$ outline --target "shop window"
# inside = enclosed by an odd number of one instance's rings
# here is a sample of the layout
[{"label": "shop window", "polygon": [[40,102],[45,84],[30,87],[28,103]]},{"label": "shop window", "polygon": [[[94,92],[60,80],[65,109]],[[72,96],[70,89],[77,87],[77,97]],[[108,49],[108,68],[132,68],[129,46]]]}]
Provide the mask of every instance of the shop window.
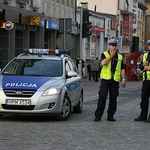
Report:
[{"label": "shop window", "polygon": [[36,40],[36,35],[34,31],[30,31],[29,36],[29,47],[31,48],[35,48],[36,46],[35,42]]},{"label": "shop window", "polygon": [[23,47],[23,31],[21,30],[16,30],[16,34],[15,45],[15,56],[20,55],[18,54],[22,53]]}]

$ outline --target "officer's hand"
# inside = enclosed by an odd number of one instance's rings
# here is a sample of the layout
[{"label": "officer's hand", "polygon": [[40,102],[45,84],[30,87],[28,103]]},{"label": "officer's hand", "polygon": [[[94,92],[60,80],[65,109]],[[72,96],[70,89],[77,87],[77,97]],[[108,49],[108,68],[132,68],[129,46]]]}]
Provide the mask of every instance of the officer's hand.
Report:
[{"label": "officer's hand", "polygon": [[121,84],[124,89],[125,87],[125,80],[122,80]]},{"label": "officer's hand", "polygon": [[115,56],[116,52],[116,50],[110,50],[110,57],[113,58]]},{"label": "officer's hand", "polygon": [[144,66],[148,66],[148,61],[144,61],[146,62],[143,62],[143,66],[146,67]]},{"label": "officer's hand", "polygon": [[149,71],[150,69],[150,67],[148,66],[144,66],[144,70]]}]

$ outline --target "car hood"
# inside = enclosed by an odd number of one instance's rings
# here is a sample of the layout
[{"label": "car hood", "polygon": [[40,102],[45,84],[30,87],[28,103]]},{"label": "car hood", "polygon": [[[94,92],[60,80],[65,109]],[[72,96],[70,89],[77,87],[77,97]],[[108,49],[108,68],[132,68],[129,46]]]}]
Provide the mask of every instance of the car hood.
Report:
[{"label": "car hood", "polygon": [[59,78],[53,77],[47,77],[31,76],[0,76],[0,88],[5,89],[15,89],[32,90],[37,90],[41,87],[49,86],[49,87],[55,84],[54,83],[54,82],[58,82],[58,79],[60,79],[60,76]]}]

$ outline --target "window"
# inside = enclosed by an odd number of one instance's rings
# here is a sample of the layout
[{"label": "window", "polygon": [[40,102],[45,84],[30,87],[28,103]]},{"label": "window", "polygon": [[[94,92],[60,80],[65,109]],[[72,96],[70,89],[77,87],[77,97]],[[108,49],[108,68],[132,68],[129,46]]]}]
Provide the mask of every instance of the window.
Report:
[{"label": "window", "polygon": [[44,76],[57,77],[62,75],[62,68],[61,61],[52,60],[44,59],[15,59],[5,70],[3,74],[10,75],[22,75],[29,76],[27,75],[34,76]]},{"label": "window", "polygon": [[65,4],[65,0],[62,0],[62,4]]},{"label": "window", "polygon": [[68,62],[66,61],[65,65],[66,69],[65,67],[66,71],[66,74],[70,71],[70,67]]},{"label": "window", "polygon": [[69,6],[69,0],[67,0],[66,5]]},{"label": "window", "polygon": [[138,20],[140,17],[140,11],[138,11]]},{"label": "window", "polygon": [[73,71],[74,71],[74,68],[70,60],[67,61],[70,67],[70,70]]},{"label": "window", "polygon": [[71,7],[74,8],[75,6],[75,4],[73,0],[71,2]]},{"label": "window", "polygon": [[141,19],[143,19],[143,12],[141,12]]}]

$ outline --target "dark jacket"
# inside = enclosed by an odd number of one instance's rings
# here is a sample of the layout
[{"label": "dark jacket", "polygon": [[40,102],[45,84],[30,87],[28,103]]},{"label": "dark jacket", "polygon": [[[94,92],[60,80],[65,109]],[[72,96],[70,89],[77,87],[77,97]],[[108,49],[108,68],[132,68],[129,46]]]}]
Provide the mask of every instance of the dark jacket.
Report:
[{"label": "dark jacket", "polygon": [[[76,63],[77,69],[78,67],[78,65],[80,61],[80,59],[78,59],[77,58]],[[83,59],[82,60],[82,68],[86,67],[85,66],[85,63]]]}]

